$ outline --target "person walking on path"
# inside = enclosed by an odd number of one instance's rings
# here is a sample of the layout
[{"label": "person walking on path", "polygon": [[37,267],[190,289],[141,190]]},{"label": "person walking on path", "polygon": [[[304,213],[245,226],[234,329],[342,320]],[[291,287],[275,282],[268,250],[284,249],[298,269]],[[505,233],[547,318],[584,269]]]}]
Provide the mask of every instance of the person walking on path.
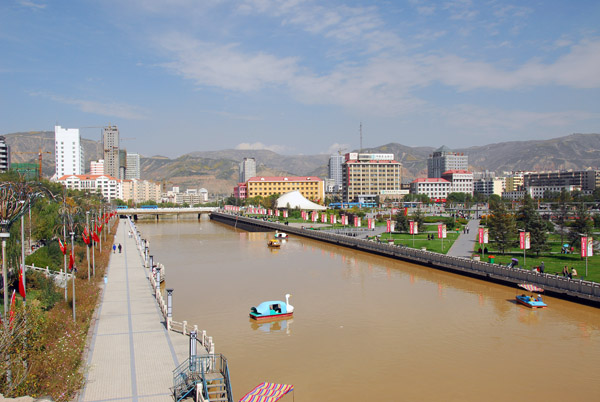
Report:
[{"label": "person walking on path", "polygon": [[117,252],[116,251],[116,246],[117,245],[113,244],[113,253]]},{"label": "person walking on path", "polygon": [[123,252],[122,251],[122,247],[120,243],[119,242],[118,247],[119,253]]}]

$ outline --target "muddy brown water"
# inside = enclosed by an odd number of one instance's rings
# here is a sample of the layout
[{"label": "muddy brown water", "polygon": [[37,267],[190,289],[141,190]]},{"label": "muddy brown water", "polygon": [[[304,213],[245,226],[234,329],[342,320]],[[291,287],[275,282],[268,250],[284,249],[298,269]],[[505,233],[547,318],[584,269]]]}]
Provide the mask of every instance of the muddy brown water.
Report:
[{"label": "muddy brown water", "polygon": [[[282,400],[309,401],[414,401],[597,400],[600,392],[600,309],[547,297],[548,309],[531,310],[514,302],[516,289],[292,236],[276,251],[265,246],[272,234],[247,232],[204,219],[200,221],[138,222],[138,229],[150,242],[151,255],[167,267],[166,287],[174,289],[174,320],[196,324],[214,338],[216,350],[228,359],[235,401],[262,381],[294,384],[294,393]],[[267,300],[285,300],[285,293],[293,294],[289,302],[296,307],[293,319],[268,323],[257,323],[248,318],[249,308]]]}]

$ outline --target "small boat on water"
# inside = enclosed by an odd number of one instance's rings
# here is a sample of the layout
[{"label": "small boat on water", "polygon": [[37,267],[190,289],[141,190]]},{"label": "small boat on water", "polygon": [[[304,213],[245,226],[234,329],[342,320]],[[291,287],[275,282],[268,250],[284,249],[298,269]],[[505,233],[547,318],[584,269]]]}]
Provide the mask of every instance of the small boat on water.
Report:
[{"label": "small boat on water", "polygon": [[529,291],[538,293],[538,296],[521,294],[516,296],[516,301],[521,304],[530,308],[544,308],[548,306],[542,301],[541,292],[543,292],[543,289],[538,287],[534,285],[526,284],[519,284],[518,286],[524,289]]},{"label": "small boat on water", "polygon": [[253,319],[260,321],[292,317],[293,315],[294,307],[289,304],[290,293],[285,295],[286,300],[285,302],[281,301],[266,301],[261,303],[255,307],[251,307],[249,316]]},{"label": "small boat on water", "polygon": [[267,244],[268,247],[275,248],[279,248],[281,246],[280,242],[276,239],[270,239]]},{"label": "small boat on water", "polygon": [[286,233],[282,232],[276,231],[275,236],[275,238],[287,239],[288,237],[288,235]]}]

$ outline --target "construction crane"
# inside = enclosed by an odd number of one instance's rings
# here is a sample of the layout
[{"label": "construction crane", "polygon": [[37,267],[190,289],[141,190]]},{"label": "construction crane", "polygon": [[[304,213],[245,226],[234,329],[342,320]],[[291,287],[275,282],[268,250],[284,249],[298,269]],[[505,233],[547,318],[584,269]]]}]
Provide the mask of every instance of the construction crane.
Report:
[{"label": "construction crane", "polygon": [[42,154],[46,153],[47,154],[52,154],[52,152],[48,151],[42,151],[42,148],[40,147],[38,152],[14,152],[12,153],[19,154],[38,154],[39,172],[39,178],[40,182],[42,178]]}]

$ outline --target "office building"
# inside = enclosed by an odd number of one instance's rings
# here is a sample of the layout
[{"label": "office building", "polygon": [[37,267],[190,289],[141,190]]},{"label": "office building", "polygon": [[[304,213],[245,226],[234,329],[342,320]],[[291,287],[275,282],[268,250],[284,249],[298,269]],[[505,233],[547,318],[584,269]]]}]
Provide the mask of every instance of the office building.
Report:
[{"label": "office building", "polygon": [[320,178],[312,176],[292,177],[255,177],[247,179],[246,186],[247,198],[251,198],[256,196],[267,197],[276,194],[282,195],[291,191],[298,190],[306,198],[315,202],[323,202],[324,198],[324,182]]},{"label": "office building", "polygon": [[9,170],[11,165],[10,160],[10,146],[6,144],[5,138],[4,136],[0,136],[0,172],[4,173],[8,171]]},{"label": "office building", "polygon": [[245,158],[241,163],[240,161],[239,170],[239,178],[238,182],[243,183],[247,182],[251,178],[256,176],[256,162],[254,158]]},{"label": "office building", "polygon": [[126,202],[130,202],[137,204],[148,201],[156,202],[157,203],[162,201],[162,186],[159,184],[151,181],[145,180],[132,179],[122,181],[122,200]]},{"label": "office building", "polygon": [[329,192],[338,192],[342,190],[343,176],[343,165],[345,161],[345,155],[331,155],[329,159],[328,167],[329,175],[329,179],[333,179],[333,186]]},{"label": "office building", "polygon": [[451,184],[448,180],[441,178],[417,178],[410,183],[410,194],[423,194],[427,195],[430,199],[435,200],[445,200],[450,191]]},{"label": "office building", "polygon": [[60,126],[55,126],[55,177],[60,178],[66,175],[80,175],[84,173],[84,152],[80,136],[79,129],[67,129]]},{"label": "office building", "polygon": [[346,153],[342,174],[342,202],[375,202],[377,197],[381,200],[388,198],[397,198],[406,193],[401,190],[401,172],[402,164],[394,159],[394,154],[370,154]]},{"label": "office building", "polygon": [[429,178],[440,178],[444,172],[452,170],[468,170],[468,156],[463,153],[458,153],[451,150],[447,146],[442,146],[431,155],[429,157],[427,161],[428,175]]},{"label": "office building", "polygon": [[493,194],[501,196],[504,191],[504,178],[491,178],[481,178],[473,181],[473,189],[474,193],[483,194],[481,195],[489,196]]},{"label": "office building", "polygon": [[104,165],[104,174],[108,175],[115,178],[119,178],[119,132],[117,126],[110,125],[103,128],[102,138]]},{"label": "office building", "polygon": [[583,171],[562,171],[540,172],[528,172],[524,174],[523,185],[526,189],[532,187],[542,187],[565,188],[572,186],[580,189],[583,191],[591,192],[600,186],[600,170],[587,170]]},{"label": "office building", "polygon": [[127,153],[126,170],[126,180],[136,179],[140,179],[140,155],[133,153]]}]

